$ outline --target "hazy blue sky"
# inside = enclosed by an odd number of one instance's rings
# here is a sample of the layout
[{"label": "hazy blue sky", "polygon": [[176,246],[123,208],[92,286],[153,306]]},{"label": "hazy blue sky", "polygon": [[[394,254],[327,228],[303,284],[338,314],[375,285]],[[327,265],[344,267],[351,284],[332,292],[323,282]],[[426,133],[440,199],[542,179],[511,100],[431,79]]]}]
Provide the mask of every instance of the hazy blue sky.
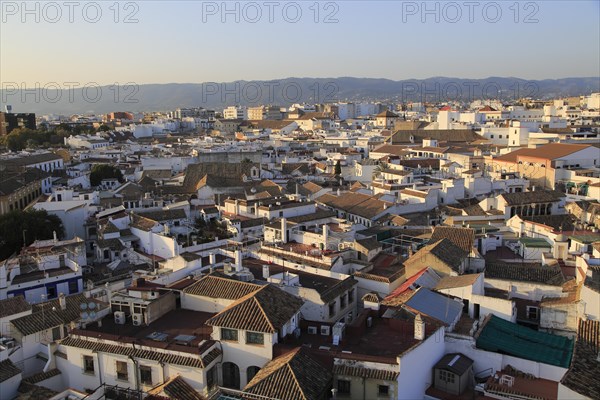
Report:
[{"label": "hazy blue sky", "polygon": [[[31,13],[26,14],[21,2],[2,1],[2,17],[0,32],[0,81],[43,85],[49,82],[148,83],[223,81],[296,77],[331,77],[348,76],[402,79],[444,76],[467,78],[482,78],[492,76],[514,76],[530,79],[597,76],[600,69],[600,1],[548,1],[526,2],[500,1],[473,1],[471,7],[464,2],[429,2],[425,4],[433,13],[423,14],[423,2],[381,1],[352,1],[318,2],[319,16],[315,16],[314,1],[272,2],[272,7],[259,0],[250,6],[245,2],[226,4],[233,14],[223,14],[223,2],[179,1],[145,1],[113,3],[113,1],[81,2],[71,10],[61,1],[54,3],[27,3]],[[127,15],[138,22],[124,23]],[[332,22],[324,23],[328,14]],[[297,17],[298,7],[303,14]]]}]

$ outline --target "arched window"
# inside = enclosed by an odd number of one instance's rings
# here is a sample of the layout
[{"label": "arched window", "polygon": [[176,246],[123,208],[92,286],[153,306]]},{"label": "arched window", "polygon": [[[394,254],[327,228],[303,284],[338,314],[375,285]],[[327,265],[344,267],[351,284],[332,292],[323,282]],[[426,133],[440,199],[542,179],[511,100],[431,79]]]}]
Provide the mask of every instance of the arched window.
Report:
[{"label": "arched window", "polygon": [[229,362],[225,362],[222,366],[222,374],[223,378],[222,381],[224,387],[239,390],[240,388],[240,376],[239,367],[234,363]]},{"label": "arched window", "polygon": [[260,368],[256,366],[251,366],[247,368],[247,373],[246,371],[247,377],[247,382],[250,382],[257,373],[259,372]]}]

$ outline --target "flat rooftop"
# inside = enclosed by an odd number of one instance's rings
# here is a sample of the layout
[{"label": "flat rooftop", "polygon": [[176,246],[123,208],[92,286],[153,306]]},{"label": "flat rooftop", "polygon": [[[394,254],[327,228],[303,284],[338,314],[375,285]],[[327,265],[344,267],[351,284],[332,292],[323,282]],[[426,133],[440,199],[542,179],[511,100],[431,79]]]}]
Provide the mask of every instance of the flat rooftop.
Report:
[{"label": "flat rooftop", "polygon": [[[194,353],[198,353],[198,346],[202,341],[211,339],[212,328],[204,323],[215,314],[188,310],[177,309],[169,312],[160,318],[146,326],[134,326],[130,320],[121,325],[115,323],[113,313],[104,318],[100,326],[96,323],[90,324],[84,329],[77,329],[72,332],[78,335],[126,343],[132,343],[176,351]],[[187,335],[196,337],[187,345],[177,344],[174,339],[179,335]],[[167,335],[164,340],[155,340],[148,337],[155,332]]]},{"label": "flat rooftop", "polygon": [[[306,326],[317,326],[317,334],[308,334],[306,327],[303,327],[300,338],[287,337],[284,343],[275,345],[274,352],[285,351],[291,348],[303,346],[323,358],[329,357],[348,358],[392,364],[398,363],[396,358],[420,343],[420,341],[414,338],[414,323],[412,319],[408,320],[390,319],[373,316],[371,327],[366,327],[366,320],[354,322],[359,322],[360,327],[356,330],[356,325],[351,324],[346,326],[343,338],[336,347],[333,343],[333,337],[320,335],[320,322],[307,322]],[[426,326],[426,337],[431,336],[439,327],[427,321]],[[360,320],[360,314],[356,320]]]}]

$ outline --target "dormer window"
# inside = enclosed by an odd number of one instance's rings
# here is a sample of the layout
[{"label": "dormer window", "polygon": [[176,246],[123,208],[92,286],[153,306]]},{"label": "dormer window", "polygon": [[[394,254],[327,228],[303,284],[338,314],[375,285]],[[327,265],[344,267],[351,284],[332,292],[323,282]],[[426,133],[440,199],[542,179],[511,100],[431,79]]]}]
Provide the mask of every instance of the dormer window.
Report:
[{"label": "dormer window", "polygon": [[235,329],[221,328],[221,340],[230,341],[238,341],[238,331]]}]

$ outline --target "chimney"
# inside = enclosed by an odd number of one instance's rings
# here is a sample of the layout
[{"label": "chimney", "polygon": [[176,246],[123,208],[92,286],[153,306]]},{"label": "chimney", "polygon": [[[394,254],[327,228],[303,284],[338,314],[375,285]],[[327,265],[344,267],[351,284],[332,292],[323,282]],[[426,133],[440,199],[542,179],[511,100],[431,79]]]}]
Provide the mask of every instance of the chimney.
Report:
[{"label": "chimney", "polygon": [[238,215],[239,215],[240,210],[239,205],[239,199],[235,199],[235,214]]},{"label": "chimney", "polygon": [[420,313],[418,314],[417,314],[414,320],[414,338],[417,340],[424,340],[425,338],[425,323],[422,318]]},{"label": "chimney", "polygon": [[328,240],[329,229],[327,224],[323,224],[323,243],[325,248],[327,248],[327,244]]},{"label": "chimney", "polygon": [[519,236],[520,238],[524,237],[525,225],[524,221],[521,221],[520,225]]},{"label": "chimney", "polygon": [[234,253],[235,261],[235,270],[238,272],[242,271],[242,254],[241,250],[237,249],[239,250],[235,250],[235,255]]},{"label": "chimney", "polygon": [[288,240],[287,221],[287,220],[284,216],[282,219],[281,217],[281,224],[282,238],[282,242],[287,244]]},{"label": "chimney", "polygon": [[60,293],[58,297],[60,308],[60,309],[64,311],[67,308],[65,295],[62,293]]},{"label": "chimney", "polygon": [[535,186],[532,186],[531,191],[534,192],[535,192]]},{"label": "chimney", "polygon": [[269,265],[265,264],[263,264],[262,269],[262,274],[264,279],[268,279],[270,276],[270,270]]},{"label": "chimney", "polygon": [[106,291],[107,301],[110,305],[111,302],[112,296],[112,291],[110,287],[108,281],[105,285]]},{"label": "chimney", "polygon": [[341,194],[341,192],[339,188],[337,190],[337,196],[339,197]]},{"label": "chimney", "polygon": [[57,242],[58,240],[56,231],[53,231],[53,238],[54,242]]},{"label": "chimney", "polygon": [[210,252],[209,255],[209,263],[212,267],[213,266],[216,264],[216,256],[214,252]]}]

